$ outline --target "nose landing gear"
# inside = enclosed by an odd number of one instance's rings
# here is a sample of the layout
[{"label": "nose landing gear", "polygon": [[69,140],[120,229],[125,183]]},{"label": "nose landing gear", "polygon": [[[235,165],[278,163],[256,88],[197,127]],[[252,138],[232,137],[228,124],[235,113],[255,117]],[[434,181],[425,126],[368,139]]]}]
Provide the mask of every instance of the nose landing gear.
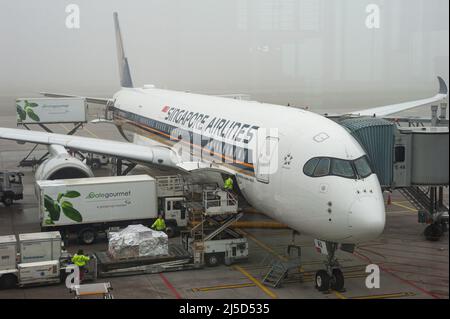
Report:
[{"label": "nose landing gear", "polygon": [[318,290],[322,292],[327,292],[331,289],[336,291],[341,292],[345,291],[344,286],[344,276],[341,270],[340,265],[335,255],[335,253],[338,248],[338,243],[328,242],[316,241],[316,247],[319,246],[318,248],[322,253],[327,255],[327,259],[325,263],[326,269],[324,270],[320,270],[316,273],[315,280],[315,285]]}]

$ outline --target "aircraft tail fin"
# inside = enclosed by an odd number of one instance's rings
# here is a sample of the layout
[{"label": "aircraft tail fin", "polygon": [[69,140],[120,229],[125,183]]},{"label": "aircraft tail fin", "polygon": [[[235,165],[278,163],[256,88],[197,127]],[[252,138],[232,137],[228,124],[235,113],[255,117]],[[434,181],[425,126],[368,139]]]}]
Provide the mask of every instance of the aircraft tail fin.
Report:
[{"label": "aircraft tail fin", "polygon": [[134,83],[132,82],[130,70],[127,57],[126,58],[123,43],[122,36],[119,23],[118,14],[116,11],[113,15],[114,19],[115,29],[116,40],[117,52],[119,71],[121,86],[127,88],[132,88]]}]

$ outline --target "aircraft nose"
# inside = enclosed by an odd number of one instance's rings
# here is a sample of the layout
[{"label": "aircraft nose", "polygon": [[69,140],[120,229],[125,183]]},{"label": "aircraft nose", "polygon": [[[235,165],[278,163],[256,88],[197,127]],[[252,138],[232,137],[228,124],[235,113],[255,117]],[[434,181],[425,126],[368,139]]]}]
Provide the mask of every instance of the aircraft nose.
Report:
[{"label": "aircraft nose", "polygon": [[355,201],[352,206],[349,215],[349,225],[352,237],[355,242],[360,242],[372,240],[378,238],[384,230],[385,224],[385,209],[383,200],[380,200],[374,197],[364,197]]}]

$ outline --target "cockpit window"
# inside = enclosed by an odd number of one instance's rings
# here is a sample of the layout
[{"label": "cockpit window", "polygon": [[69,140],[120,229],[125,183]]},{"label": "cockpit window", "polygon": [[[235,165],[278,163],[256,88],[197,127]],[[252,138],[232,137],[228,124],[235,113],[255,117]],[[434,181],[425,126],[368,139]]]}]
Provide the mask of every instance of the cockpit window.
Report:
[{"label": "cockpit window", "polygon": [[356,160],[348,160],[333,158],[323,157],[319,157],[311,159],[304,165],[303,170],[304,174],[311,177],[337,176],[351,179],[364,178],[369,176],[373,173],[366,155]]},{"label": "cockpit window", "polygon": [[317,165],[320,160],[320,158],[314,158],[310,160],[304,165],[303,171],[305,175],[309,176],[313,176],[314,172],[315,169]]},{"label": "cockpit window", "polygon": [[326,158],[321,158],[319,162],[314,171],[314,176],[317,177],[325,176],[329,174],[330,164],[330,159]]},{"label": "cockpit window", "polygon": [[349,178],[356,178],[351,162],[346,160],[336,159],[332,159],[331,172],[332,176],[333,175]]},{"label": "cockpit window", "polygon": [[365,178],[371,175],[372,173],[372,171],[367,158],[368,157],[364,156],[354,161],[354,164],[358,174],[361,178]]}]

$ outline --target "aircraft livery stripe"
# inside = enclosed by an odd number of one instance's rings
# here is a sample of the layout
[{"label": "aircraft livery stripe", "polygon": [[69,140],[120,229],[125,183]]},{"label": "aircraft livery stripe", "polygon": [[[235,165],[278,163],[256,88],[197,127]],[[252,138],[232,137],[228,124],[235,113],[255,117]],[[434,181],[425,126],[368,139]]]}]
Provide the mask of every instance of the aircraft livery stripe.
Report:
[{"label": "aircraft livery stripe", "polygon": [[[212,154],[216,157],[222,158],[222,161],[228,160],[232,162],[224,162],[224,163],[241,169],[249,173],[254,173],[254,165],[248,162],[248,158],[251,158],[252,153],[249,149],[236,146],[220,141],[224,150],[233,150],[233,154],[220,154],[208,148],[208,143],[211,142],[211,139],[202,140],[199,134],[168,124],[130,112],[115,108],[113,108],[114,119],[124,120],[133,125],[153,134],[155,134],[171,144],[173,144],[179,141],[173,138],[173,133],[171,139],[171,132],[175,132],[183,137],[188,134],[192,142],[188,142],[182,139],[181,142],[193,147],[197,148],[204,153]],[[239,151],[242,159],[244,156],[245,161],[240,161],[237,159],[233,159]],[[200,141],[200,145],[195,143],[195,141]]]}]

